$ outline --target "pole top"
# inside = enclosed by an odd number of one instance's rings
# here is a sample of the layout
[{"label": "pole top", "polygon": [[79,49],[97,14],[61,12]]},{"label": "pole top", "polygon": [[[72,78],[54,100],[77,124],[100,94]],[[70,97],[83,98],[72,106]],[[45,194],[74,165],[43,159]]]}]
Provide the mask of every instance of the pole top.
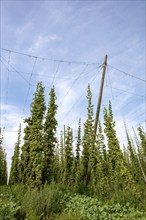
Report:
[{"label": "pole top", "polygon": [[104,64],[105,65],[107,65],[107,59],[108,55],[105,55]]}]

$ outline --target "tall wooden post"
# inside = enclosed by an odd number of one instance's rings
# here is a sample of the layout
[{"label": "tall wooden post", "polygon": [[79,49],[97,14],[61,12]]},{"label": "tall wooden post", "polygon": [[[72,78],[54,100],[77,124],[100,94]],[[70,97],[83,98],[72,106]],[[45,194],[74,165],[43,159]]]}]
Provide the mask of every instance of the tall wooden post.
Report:
[{"label": "tall wooden post", "polygon": [[[102,77],[101,81],[100,90],[98,101],[97,109],[96,114],[94,128],[94,132],[95,138],[96,140],[97,125],[98,125],[99,117],[101,103],[102,99],[102,95],[104,83],[105,74],[106,70],[107,62],[107,55],[105,55],[105,57],[103,65]],[[90,166],[89,165],[89,161],[88,164],[86,178],[86,186],[87,186],[90,180],[91,170]]]},{"label": "tall wooden post", "polygon": [[103,89],[104,83],[105,74],[106,70],[107,62],[107,55],[105,55],[105,57],[103,65],[102,77],[101,82],[99,95],[98,100],[98,102],[96,114],[94,128],[94,132],[96,136],[98,122],[99,120],[100,109],[102,98]]}]

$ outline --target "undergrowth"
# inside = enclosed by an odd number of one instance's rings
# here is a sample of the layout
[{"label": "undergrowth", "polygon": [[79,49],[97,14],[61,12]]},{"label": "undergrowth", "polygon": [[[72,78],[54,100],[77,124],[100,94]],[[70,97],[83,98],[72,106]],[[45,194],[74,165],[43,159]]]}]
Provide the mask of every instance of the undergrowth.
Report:
[{"label": "undergrowth", "polygon": [[[118,195],[116,195],[110,201],[104,202],[98,199],[98,196],[94,197],[83,195],[73,192],[71,194],[71,188],[70,190],[58,185],[53,184],[49,186],[45,185],[44,188],[38,191],[37,189],[31,189],[25,186],[18,185],[11,187],[0,187],[0,220],[12,220],[16,219],[21,220],[146,220],[146,213],[144,209],[144,205],[141,203],[137,208],[135,204],[138,203],[138,199],[141,202],[137,196],[137,202],[134,196],[128,200],[128,196],[124,198],[124,194],[120,193],[121,200],[120,198],[118,202]],[[134,199],[135,201],[131,200]]]}]

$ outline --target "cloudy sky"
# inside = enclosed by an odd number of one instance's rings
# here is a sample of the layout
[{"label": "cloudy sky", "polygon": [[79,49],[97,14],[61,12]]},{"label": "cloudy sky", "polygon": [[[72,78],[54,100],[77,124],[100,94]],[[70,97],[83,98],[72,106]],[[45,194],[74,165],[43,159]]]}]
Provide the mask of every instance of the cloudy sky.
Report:
[{"label": "cloudy sky", "polygon": [[19,123],[22,123],[24,117],[30,116],[30,105],[35,91],[36,83],[41,80],[46,89],[45,92],[46,104],[48,100],[50,88],[54,85],[56,90],[58,109],[57,118],[59,123],[58,128],[58,132],[62,129],[64,124],[70,124],[76,132],[79,117],[82,117],[82,124],[85,120],[87,103],[86,98],[86,91],[88,83],[90,83],[93,95],[94,111],[95,112],[98,98],[102,69],[105,54],[109,55],[100,117],[101,121],[103,117],[102,113],[103,107],[108,105],[109,100],[111,100],[116,123],[118,136],[121,142],[121,146],[126,142],[125,138],[123,122],[125,120],[129,129],[135,128],[140,124],[144,126],[146,108],[145,91],[146,82],[145,69],[145,44],[146,34],[145,29],[146,25],[145,14],[145,1],[107,1],[18,1],[1,1],[1,127],[4,128],[4,146],[7,152],[8,165],[10,166],[11,158],[16,140]]}]

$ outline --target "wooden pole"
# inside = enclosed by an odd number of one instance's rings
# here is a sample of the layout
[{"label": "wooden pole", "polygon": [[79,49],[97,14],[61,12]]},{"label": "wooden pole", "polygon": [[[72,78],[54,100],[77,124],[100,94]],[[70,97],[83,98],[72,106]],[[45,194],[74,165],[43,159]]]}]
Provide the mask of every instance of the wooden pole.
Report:
[{"label": "wooden pole", "polygon": [[105,57],[103,65],[102,77],[101,82],[99,95],[98,100],[98,102],[96,114],[94,128],[94,132],[96,136],[98,122],[99,120],[100,109],[102,98],[103,89],[104,83],[105,74],[106,70],[107,62],[107,55],[105,55]]}]

